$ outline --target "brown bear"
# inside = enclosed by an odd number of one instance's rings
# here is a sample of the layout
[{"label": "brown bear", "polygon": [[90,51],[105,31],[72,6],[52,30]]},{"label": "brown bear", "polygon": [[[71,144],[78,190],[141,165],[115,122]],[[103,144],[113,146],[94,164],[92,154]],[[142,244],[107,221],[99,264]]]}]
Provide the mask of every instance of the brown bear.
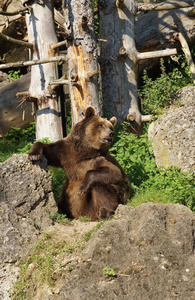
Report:
[{"label": "brown bear", "polygon": [[96,220],[100,218],[106,218],[112,215],[119,204],[125,204],[129,195],[129,182],[123,170],[116,161],[109,153],[109,144],[113,141],[114,133],[114,127],[116,123],[116,118],[112,117],[109,121],[95,114],[94,107],[87,107],[85,114],[85,118],[74,126],[67,137],[54,143],[48,144],[44,144],[40,142],[35,143],[30,149],[29,156],[29,160],[39,160],[44,155],[48,161],[48,165],[59,167],[63,167],[66,173],[67,179],[62,191],[62,195],[59,204],[60,211],[66,214],[70,218],[78,218],[85,215],[89,216],[92,221]]}]

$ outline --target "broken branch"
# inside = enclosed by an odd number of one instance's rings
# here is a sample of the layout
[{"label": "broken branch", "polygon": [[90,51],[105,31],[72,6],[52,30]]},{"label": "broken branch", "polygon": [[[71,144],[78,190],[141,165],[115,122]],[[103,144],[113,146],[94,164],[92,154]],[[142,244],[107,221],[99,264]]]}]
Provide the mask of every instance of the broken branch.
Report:
[{"label": "broken branch", "polygon": [[0,69],[4,69],[16,67],[24,67],[28,66],[41,64],[54,62],[58,62],[58,63],[62,62],[66,60],[66,57],[64,56],[54,56],[56,57],[47,58],[38,60],[28,61],[22,61],[13,63],[3,64],[0,65]]},{"label": "broken branch", "polygon": [[137,52],[137,59],[140,60],[152,58],[163,57],[167,56],[176,55],[177,53],[177,49],[175,48],[171,49],[169,49],[156,51],[144,52],[141,53]]},{"label": "broken branch", "polygon": [[13,16],[19,14],[25,14],[27,10],[28,12],[31,7],[29,6],[27,7],[26,7],[22,9],[12,12],[2,11],[0,11],[0,15],[11,16]]},{"label": "broken branch", "polygon": [[12,38],[2,33],[0,33],[0,38],[7,41],[23,47],[31,48],[31,49],[33,48],[33,44],[31,43],[26,42]]}]

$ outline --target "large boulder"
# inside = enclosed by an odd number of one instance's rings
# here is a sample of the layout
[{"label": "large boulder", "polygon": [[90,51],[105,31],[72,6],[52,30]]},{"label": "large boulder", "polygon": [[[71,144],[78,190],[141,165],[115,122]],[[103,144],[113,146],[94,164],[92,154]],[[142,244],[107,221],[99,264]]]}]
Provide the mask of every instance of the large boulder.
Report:
[{"label": "large boulder", "polygon": [[[156,204],[148,203],[136,208],[120,205],[116,212],[114,220],[105,222],[99,230],[93,234],[82,255],[82,262],[70,274],[63,282],[63,287],[55,294],[49,295],[46,291],[41,299],[60,300],[68,299],[77,300],[93,299],[96,300],[102,299],[137,300],[160,300],[171,299],[193,300],[195,295],[195,257],[194,253],[195,247],[195,215],[188,208],[181,205],[167,204]],[[104,277],[103,272],[104,267],[115,271],[116,275],[109,277]]]},{"label": "large boulder", "polygon": [[175,100],[179,101],[181,103],[180,107],[170,108],[167,113],[164,114],[149,126],[148,135],[149,139],[153,141],[152,142],[156,162],[157,166],[169,167],[170,166],[176,166],[182,169],[182,171],[189,171],[190,169],[195,170],[195,130],[194,126],[195,122],[195,89],[194,85],[189,87],[186,87],[178,91],[174,96]]},{"label": "large boulder", "polygon": [[40,162],[33,164],[28,160],[27,155],[13,155],[12,157],[0,165],[0,261],[13,263],[24,255],[32,244],[38,239],[40,232],[52,224],[52,220],[50,218],[48,213],[53,214],[57,211],[57,207],[52,190],[52,179],[47,167],[47,162],[45,158]]}]

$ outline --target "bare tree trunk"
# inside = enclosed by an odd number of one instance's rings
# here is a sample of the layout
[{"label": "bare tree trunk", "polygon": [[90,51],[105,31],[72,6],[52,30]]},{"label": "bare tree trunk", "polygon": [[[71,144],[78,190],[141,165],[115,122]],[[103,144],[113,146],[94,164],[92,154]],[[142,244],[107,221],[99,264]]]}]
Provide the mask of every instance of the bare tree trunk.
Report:
[{"label": "bare tree trunk", "polygon": [[128,119],[133,122],[134,131],[140,131],[141,123],[141,114],[139,108],[137,93],[137,53],[134,40],[134,19],[135,7],[134,0],[124,1],[109,0],[100,5],[100,40],[103,39],[108,42],[101,42],[101,65],[102,87],[104,110],[109,117],[115,115],[120,122]]},{"label": "bare tree trunk", "polygon": [[96,110],[97,113],[101,113],[101,108],[99,98],[98,70],[97,57],[97,49],[94,26],[93,14],[92,1],[88,0],[84,1],[72,0],[67,0],[64,9],[64,14],[66,19],[65,30],[70,30],[70,38],[68,44],[67,59],[68,57],[68,75],[72,114],[72,122],[75,124],[82,119],[83,113],[88,106],[93,106]]},{"label": "bare tree trunk", "polygon": [[[36,139],[40,139],[48,137],[52,142],[61,138],[60,123],[60,119],[58,109],[57,97],[49,88],[49,83],[55,79],[56,79],[55,70],[55,63],[48,63],[46,64],[35,65],[31,67],[31,81],[29,89],[29,93],[30,97],[37,98],[37,101],[35,106],[36,122]],[[34,44],[34,48],[30,53],[30,59],[35,60],[46,59],[55,56],[55,50],[52,49],[52,44],[57,44],[57,39],[54,27],[52,1],[48,0],[41,2],[37,0],[35,1],[23,1],[24,5],[30,3],[32,6],[31,12],[26,14],[26,20],[28,32],[29,42]]]}]

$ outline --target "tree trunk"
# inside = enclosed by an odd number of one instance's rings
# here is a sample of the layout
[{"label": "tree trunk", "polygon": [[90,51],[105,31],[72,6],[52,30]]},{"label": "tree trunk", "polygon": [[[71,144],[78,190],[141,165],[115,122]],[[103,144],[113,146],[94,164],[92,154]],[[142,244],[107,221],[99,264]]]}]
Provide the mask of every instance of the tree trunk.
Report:
[{"label": "tree trunk", "polygon": [[98,68],[97,59],[97,47],[95,37],[95,32],[94,27],[92,1],[88,0],[84,1],[72,0],[68,0],[66,5],[64,7],[64,14],[66,19],[65,30],[70,30],[70,38],[68,44],[67,59],[68,57],[68,75],[72,114],[72,123],[74,124],[82,119],[85,109],[89,106],[93,106],[98,114],[102,113],[99,98]]},{"label": "tree trunk", "polygon": [[135,132],[140,132],[141,128],[141,114],[139,108],[137,93],[137,53],[134,40],[134,19],[135,7],[134,0],[124,1],[109,0],[100,5],[100,40],[103,39],[107,41],[101,43],[101,65],[102,89],[104,110],[108,116],[116,116],[119,122],[121,122],[128,119],[133,122],[133,128]]},{"label": "tree trunk", "polygon": [[[37,98],[37,101],[35,105],[36,123],[36,140],[48,137],[52,141],[58,140],[62,137],[60,127],[60,118],[58,109],[57,96],[49,89],[49,83],[56,78],[55,63],[48,63],[32,66],[31,69],[31,81],[29,89],[29,96],[33,98]],[[57,42],[53,19],[53,14],[52,1],[46,0],[43,3],[37,0],[38,1],[23,1],[23,3],[31,3],[32,7],[30,14],[26,13],[26,20],[28,32],[29,42],[34,43],[34,47],[30,54],[30,60],[37,60],[49,58],[55,56],[55,50],[53,50],[51,46]]]}]

